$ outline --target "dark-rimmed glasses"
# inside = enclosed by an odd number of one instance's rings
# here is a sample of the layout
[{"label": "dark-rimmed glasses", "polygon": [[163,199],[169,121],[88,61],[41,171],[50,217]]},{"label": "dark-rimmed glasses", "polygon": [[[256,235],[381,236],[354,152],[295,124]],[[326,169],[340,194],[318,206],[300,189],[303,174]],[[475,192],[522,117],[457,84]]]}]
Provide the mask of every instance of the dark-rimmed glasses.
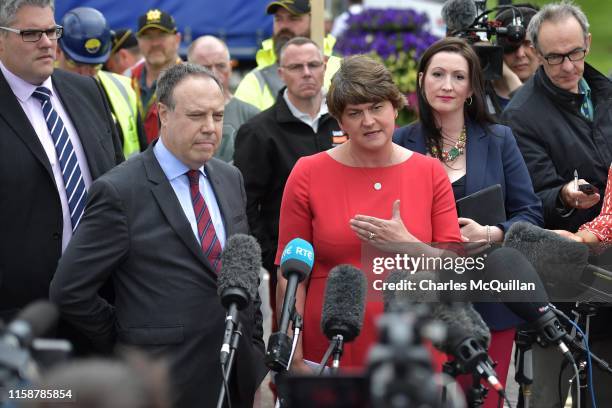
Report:
[{"label": "dark-rimmed glasses", "polygon": [[46,29],[47,30],[27,29],[22,30],[6,27],[0,26],[0,29],[12,32],[21,35],[23,42],[37,42],[42,38],[43,32],[49,40],[57,40],[62,37],[63,31],[63,27],[58,25],[57,24],[54,28]]},{"label": "dark-rimmed glasses", "polygon": [[582,60],[585,58],[587,50],[583,48],[577,49],[565,54],[550,54],[543,57],[549,65],[559,65],[563,63],[566,57],[570,61],[574,62]]}]

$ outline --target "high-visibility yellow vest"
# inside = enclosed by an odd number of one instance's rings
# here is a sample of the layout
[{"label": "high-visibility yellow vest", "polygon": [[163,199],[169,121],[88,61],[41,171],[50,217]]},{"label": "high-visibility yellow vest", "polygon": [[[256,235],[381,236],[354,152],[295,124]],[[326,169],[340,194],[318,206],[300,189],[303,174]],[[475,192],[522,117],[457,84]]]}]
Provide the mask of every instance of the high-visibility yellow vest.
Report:
[{"label": "high-visibility yellow vest", "polygon": [[136,94],[132,88],[130,79],[124,76],[104,71],[99,71],[97,77],[102,85],[108,97],[113,113],[115,119],[121,129],[123,136],[123,154],[127,158],[140,152],[140,145],[138,136],[137,115],[138,110]]},{"label": "high-visibility yellow vest", "polygon": [[[263,111],[271,106],[276,102],[277,92],[283,85],[279,77],[275,79],[277,89],[270,89],[270,85],[266,79],[268,74],[273,77],[276,77],[276,56],[274,52],[272,39],[268,39],[262,42],[262,47],[256,54],[257,67],[245,75],[239,84],[234,94],[235,97],[254,106]],[[324,54],[328,57],[324,80],[323,88],[327,90],[331,82],[331,79],[340,67],[341,59],[332,55],[334,45],[336,40],[333,36],[327,35],[324,40]],[[273,71],[267,74],[267,70]]]}]

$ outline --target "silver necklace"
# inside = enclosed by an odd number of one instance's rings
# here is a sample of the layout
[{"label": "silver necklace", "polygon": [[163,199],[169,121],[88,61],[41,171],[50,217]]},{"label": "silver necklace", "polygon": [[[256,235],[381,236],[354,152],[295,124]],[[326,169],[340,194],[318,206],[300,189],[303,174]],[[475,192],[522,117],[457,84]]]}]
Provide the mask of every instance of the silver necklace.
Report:
[{"label": "silver necklace", "polygon": [[[374,181],[369,175],[365,169],[365,166],[362,166],[352,153],[350,147],[350,145],[347,145],[347,149],[350,157],[360,170],[370,182],[372,185],[375,191],[380,191],[383,187],[381,182],[379,181]],[[392,163],[393,150],[392,150],[390,158],[390,163]]]}]

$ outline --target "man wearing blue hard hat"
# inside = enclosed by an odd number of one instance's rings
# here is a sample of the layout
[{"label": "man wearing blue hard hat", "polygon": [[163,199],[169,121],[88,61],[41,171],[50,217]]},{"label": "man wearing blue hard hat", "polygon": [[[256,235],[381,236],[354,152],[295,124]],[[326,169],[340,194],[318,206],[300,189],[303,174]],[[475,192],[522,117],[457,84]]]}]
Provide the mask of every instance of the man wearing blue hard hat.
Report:
[{"label": "man wearing blue hard hat", "polygon": [[124,156],[127,158],[141,151],[141,146],[145,146],[145,140],[143,127],[138,110],[137,96],[131,86],[131,82],[129,78],[102,70],[103,65],[109,57],[112,47],[112,34],[105,18],[98,10],[88,7],[80,7],[68,11],[61,22],[64,28],[63,35],[58,42],[57,59],[59,68],[95,78],[101,83],[112,111],[116,126],[121,136]]}]

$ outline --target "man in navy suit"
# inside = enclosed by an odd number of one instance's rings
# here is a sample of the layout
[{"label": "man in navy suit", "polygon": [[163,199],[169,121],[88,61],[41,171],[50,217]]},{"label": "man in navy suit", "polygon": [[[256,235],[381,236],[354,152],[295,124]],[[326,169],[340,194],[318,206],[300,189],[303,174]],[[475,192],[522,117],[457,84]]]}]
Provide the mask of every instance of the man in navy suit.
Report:
[{"label": "man in navy suit", "polygon": [[[52,0],[27,1],[21,0],[0,1],[0,223],[4,239],[0,248],[0,319],[9,322],[22,307],[35,300],[48,297],[48,289],[59,259],[72,236],[87,198],[87,191],[91,182],[123,160],[122,149],[102,90],[95,80],[54,69],[55,51],[62,29],[56,25]],[[55,127],[48,128],[52,118]]]},{"label": "man in navy suit", "polygon": [[[135,346],[154,355],[166,357],[170,362],[172,394],[176,407],[215,407],[222,379],[219,356],[225,325],[225,312],[217,294],[217,278],[220,252],[228,238],[234,233],[248,233],[245,193],[242,176],[238,169],[212,156],[221,142],[224,106],[222,86],[209,70],[186,62],[170,67],[158,81],[160,136],[147,150],[109,172],[92,185],[89,201],[80,227],[61,260],[51,286],[51,299],[57,303],[63,316],[94,341],[103,351],[118,345]],[[229,386],[233,406],[252,407],[254,393],[266,372],[263,362],[264,343],[259,297],[239,314],[243,329]],[[95,294],[111,276],[115,293],[115,308]]]}]

